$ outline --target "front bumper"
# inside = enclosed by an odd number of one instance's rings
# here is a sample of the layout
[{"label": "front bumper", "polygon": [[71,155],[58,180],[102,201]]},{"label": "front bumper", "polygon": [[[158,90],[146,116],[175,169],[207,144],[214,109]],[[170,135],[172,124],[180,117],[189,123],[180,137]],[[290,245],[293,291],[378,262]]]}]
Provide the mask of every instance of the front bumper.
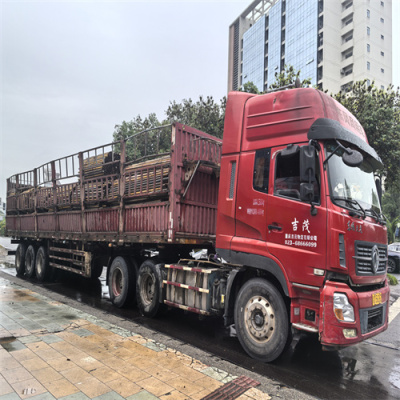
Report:
[{"label": "front bumper", "polygon": [[[343,283],[333,282],[326,282],[321,294],[319,327],[320,339],[322,345],[330,347],[343,347],[360,342],[366,339],[376,335],[386,330],[388,326],[389,290],[388,283],[386,279],[385,286],[378,290],[363,292],[355,292],[347,285]],[[355,322],[349,322],[339,321],[334,313],[333,300],[334,293],[342,293],[346,295],[350,303],[354,307]],[[353,330],[355,333],[354,337],[345,337],[344,330]]]}]

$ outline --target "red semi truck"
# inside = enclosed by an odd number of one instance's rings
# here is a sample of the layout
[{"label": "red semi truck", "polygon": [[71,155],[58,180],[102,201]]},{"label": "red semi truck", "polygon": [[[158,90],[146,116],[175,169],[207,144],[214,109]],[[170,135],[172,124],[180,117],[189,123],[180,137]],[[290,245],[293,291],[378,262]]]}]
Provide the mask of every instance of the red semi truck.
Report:
[{"label": "red semi truck", "polygon": [[373,172],[382,167],[380,158],[370,146],[359,122],[342,106],[326,94],[310,88],[301,88],[259,95],[237,92],[230,93],[227,102],[223,141],[179,123],[134,135],[130,138],[56,160],[8,179],[6,232],[18,243],[15,265],[18,274],[42,281],[49,278],[56,269],[63,269],[88,277],[99,277],[106,266],[111,302],[120,308],[135,298],[142,314],[153,318],[163,307],[176,307],[203,315],[221,315],[227,327],[234,324],[240,343],[250,356],[268,362],[277,358],[289,343],[293,330],[316,333],[324,347],[336,349],[360,342],[387,329],[389,289],[386,276],[387,258],[387,235],[380,205],[380,191]]}]

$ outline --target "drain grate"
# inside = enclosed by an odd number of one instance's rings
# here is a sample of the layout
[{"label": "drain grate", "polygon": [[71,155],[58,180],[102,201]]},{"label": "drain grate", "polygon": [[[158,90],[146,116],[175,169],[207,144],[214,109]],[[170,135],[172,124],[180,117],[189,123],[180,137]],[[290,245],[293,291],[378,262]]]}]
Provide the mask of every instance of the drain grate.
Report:
[{"label": "drain grate", "polygon": [[245,376],[241,376],[217,389],[213,392],[203,398],[202,400],[233,400],[237,398],[249,389],[257,386],[261,383],[250,378]]}]

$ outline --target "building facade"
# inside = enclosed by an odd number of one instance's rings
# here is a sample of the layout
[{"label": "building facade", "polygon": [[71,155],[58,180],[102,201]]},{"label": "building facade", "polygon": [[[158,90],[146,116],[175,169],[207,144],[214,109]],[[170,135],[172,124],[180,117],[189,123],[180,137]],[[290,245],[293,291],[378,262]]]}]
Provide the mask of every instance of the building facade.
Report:
[{"label": "building facade", "polygon": [[348,90],[354,82],[365,79],[376,84],[379,88],[385,88],[392,83],[392,0],[255,0],[230,26],[229,35],[228,90],[238,90],[245,82],[253,82],[260,91],[267,91],[269,86],[275,81],[275,74],[283,70],[286,65],[291,65],[297,70],[301,70],[300,79],[311,79],[311,83],[331,93]]}]

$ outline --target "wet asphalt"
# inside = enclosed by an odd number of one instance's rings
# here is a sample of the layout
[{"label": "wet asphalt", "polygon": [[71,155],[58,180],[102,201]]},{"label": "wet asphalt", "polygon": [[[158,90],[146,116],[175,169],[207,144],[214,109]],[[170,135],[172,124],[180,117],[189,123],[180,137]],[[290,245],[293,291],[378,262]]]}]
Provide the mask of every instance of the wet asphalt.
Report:
[{"label": "wet asphalt", "polygon": [[[55,282],[43,284],[35,283],[38,289],[43,288],[101,311],[161,333],[207,352],[229,362],[275,381],[281,386],[299,390],[311,396],[323,399],[400,399],[400,315],[395,316],[387,331],[375,338],[340,351],[327,352],[322,350],[317,337],[303,336],[295,337],[291,346],[281,358],[270,364],[265,364],[251,359],[242,349],[236,337],[232,336],[230,330],[223,327],[222,320],[215,318],[200,318],[196,315],[177,310],[170,310],[164,315],[155,319],[149,319],[141,316],[135,306],[125,309],[116,309],[110,302],[104,274],[98,280],[89,280],[61,271]],[[10,276],[15,276],[15,271],[10,264],[10,256],[0,270]],[[400,290],[396,288],[392,297],[392,303],[396,301],[400,294]],[[15,278],[23,283],[24,278]]]}]

